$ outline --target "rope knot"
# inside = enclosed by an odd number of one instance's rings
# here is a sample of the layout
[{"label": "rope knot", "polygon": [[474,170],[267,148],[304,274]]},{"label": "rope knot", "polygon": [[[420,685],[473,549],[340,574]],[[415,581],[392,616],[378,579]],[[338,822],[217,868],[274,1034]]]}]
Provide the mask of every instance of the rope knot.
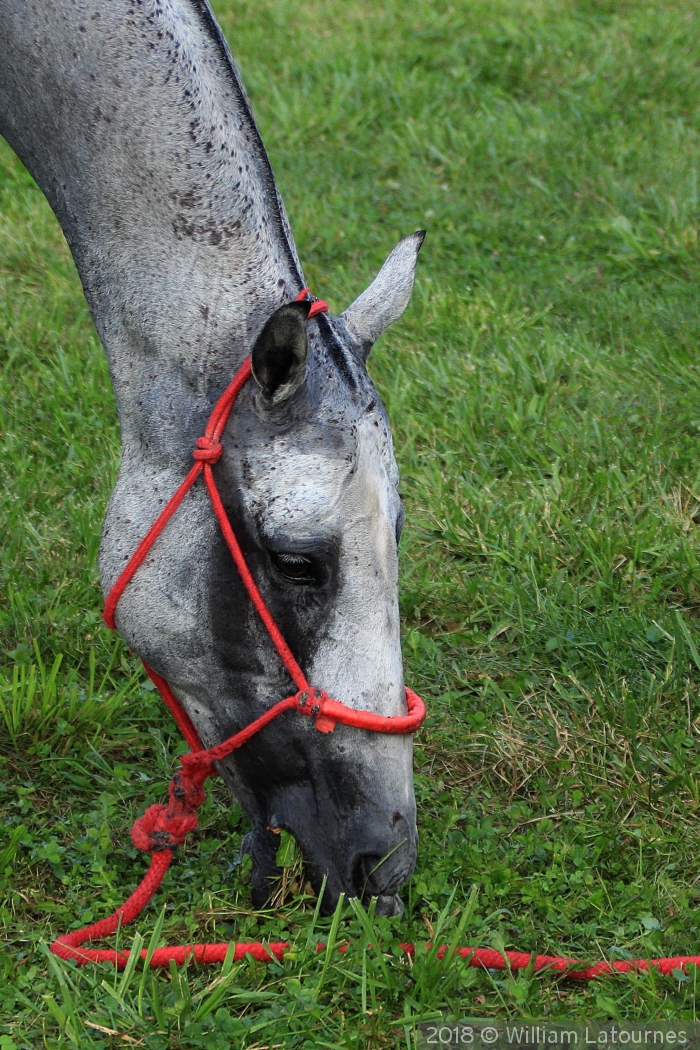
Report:
[{"label": "rope knot", "polygon": [[171,813],[171,806],[158,804],[148,807],[142,816],[132,826],[131,837],[136,848],[148,852],[171,850],[183,844],[186,835],[196,828],[198,821],[197,813],[193,811],[177,814]]},{"label": "rope knot", "polygon": [[198,438],[195,443],[196,447],[192,454],[193,458],[197,461],[201,461],[212,465],[219,462],[223,454],[223,447],[220,443],[205,435]]},{"label": "rope knot", "polygon": [[296,695],[297,708],[300,713],[316,718],[316,728],[320,731],[325,733],[332,732],[335,727],[335,721],[324,714],[324,710],[329,697],[325,690],[319,689],[300,690]]},{"label": "rope knot", "polygon": [[175,775],[169,787],[169,803],[165,805],[158,804],[150,806],[131,828],[132,841],[137,848],[146,852],[156,852],[166,850],[172,850],[183,843],[187,835],[196,828],[198,821],[197,810],[205,798],[203,783],[207,776],[214,772],[212,766],[197,767],[191,776],[185,769]]}]

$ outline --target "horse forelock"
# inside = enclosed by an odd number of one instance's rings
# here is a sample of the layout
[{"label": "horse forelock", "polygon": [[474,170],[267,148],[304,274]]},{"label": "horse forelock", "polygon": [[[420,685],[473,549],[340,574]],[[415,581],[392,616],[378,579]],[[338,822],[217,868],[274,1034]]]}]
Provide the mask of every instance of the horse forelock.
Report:
[{"label": "horse forelock", "polygon": [[354,425],[369,414],[376,414],[382,421],[390,440],[388,420],[380,398],[366,367],[365,359],[356,351],[341,318],[322,314],[318,319],[318,329],[310,335],[310,353],[306,385],[307,404],[310,415],[318,422],[326,425],[346,427]]}]

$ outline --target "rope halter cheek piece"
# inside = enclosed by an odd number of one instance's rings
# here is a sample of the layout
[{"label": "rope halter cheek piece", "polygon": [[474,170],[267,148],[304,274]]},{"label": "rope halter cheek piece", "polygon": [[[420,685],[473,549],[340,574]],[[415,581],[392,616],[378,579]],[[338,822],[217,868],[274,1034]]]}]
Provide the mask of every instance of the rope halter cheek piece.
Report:
[{"label": "rope halter cheek piece", "polygon": [[[103,618],[110,629],[115,629],[115,615],[119,599],[201,473],[227,546],[246,590],[297,690],[294,694],[276,703],[243,729],[211,749],[204,749],[195,727],[166,680],[144,664],[146,670],[192,750],[180,757],[181,768],[170,783],[168,805],[151,805],[132,827],[131,836],[136,848],[152,853],[150,869],[135,893],[112,916],[85,929],[59,937],[51,947],[56,955],[82,963],[109,960],[120,965],[125,953],[78,948],[81,944],[108,935],[137,916],[157,889],[171,861],[173,851],[197,825],[197,810],[205,799],[204,784],[208,777],[218,775],[214,764],[233,753],[284,712],[295,710],[298,714],[315,719],[315,727],[322,733],[331,733],[337,723],[384,734],[408,734],[414,732],[425,719],[425,705],[419,696],[406,687],[407,715],[390,718],[352,708],[328,696],[323,689],[312,688],[281,633],[250,572],[222,502],[212,468],[223,456],[221,439],[235,401],[251,374],[251,360],[248,356],[216,404],[203,435],[196,440],[192,468],[138,546],[107,597]],[[309,319],[329,309],[323,300],[313,300],[308,315]],[[168,950],[177,962],[182,949],[174,948]],[[310,290],[305,288],[296,298],[301,302]],[[265,959],[270,953],[261,947]]]},{"label": "rope halter cheek piece", "polygon": [[[120,597],[201,472],[224,538],[246,589],[280,657],[297,688],[297,692],[273,705],[263,715],[216,747],[205,750],[191,720],[165,680],[145,664],[145,668],[192,750],[180,758],[181,768],[170,784],[168,805],[151,805],[131,828],[134,846],[152,854],[149,869],[134,893],[112,915],[88,927],[57,937],[50,950],[60,958],[82,964],[105,961],[124,970],[129,953],[112,949],[81,948],[83,944],[109,936],[137,917],[155,894],[171,862],[174,850],[197,825],[197,810],[204,800],[204,782],[217,773],[214,763],[233,753],[283,712],[292,710],[314,719],[317,730],[331,733],[337,723],[381,733],[408,734],[418,729],[425,717],[425,705],[419,696],[406,687],[407,716],[385,717],[366,711],[358,711],[330,698],[323,689],[312,689],[281,634],[250,573],[222,503],[212,470],[223,454],[221,438],[235,400],[251,374],[251,363],[248,357],[215,406],[203,436],[197,439],[193,455],[195,464],[138,547],[112,589],[105,604],[104,620],[113,630],[115,613]],[[692,964],[700,967],[700,956],[681,956],[652,959],[601,961],[586,967],[573,958],[479,948],[461,947],[454,950],[472,966],[494,970],[516,971],[532,966],[535,971],[549,970],[574,979],[587,980],[609,974],[653,969],[667,976]],[[250,942],[181,945],[158,948],[149,956],[145,949],[140,952],[153,968],[183,963],[192,957],[200,964],[223,962],[233,947],[233,960],[249,956],[261,961],[281,959],[290,948],[289,942],[264,943]],[[323,300],[312,301],[309,318],[329,309]],[[401,946],[410,957],[414,954],[414,945],[406,943]],[[303,300],[310,290],[304,289],[296,299]],[[447,949],[443,945],[437,957],[443,957]]]}]

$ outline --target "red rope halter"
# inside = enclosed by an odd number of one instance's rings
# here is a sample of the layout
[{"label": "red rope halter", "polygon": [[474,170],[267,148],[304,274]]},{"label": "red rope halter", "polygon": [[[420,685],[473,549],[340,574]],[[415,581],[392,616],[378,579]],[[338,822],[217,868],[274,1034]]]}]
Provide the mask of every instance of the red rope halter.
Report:
[{"label": "red rope halter", "polygon": [[[247,358],[217,403],[193,453],[194,465],[138,546],[113,587],[105,603],[104,620],[109,628],[115,629],[115,613],[120,598],[166,526],[201,473],[226,542],[248,594],[298,692],[278,702],[242,730],[210,749],[204,749],[193,723],[165,679],[143,664],[191,749],[180,757],[181,768],[170,783],[168,805],[151,805],[132,826],[131,837],[136,848],[151,853],[150,868],[133,894],[112,915],[90,926],[58,937],[51,946],[53,954],[81,965],[93,962],[109,962],[123,970],[129,953],[80,947],[85,943],[105,938],[138,916],[157,891],[172,860],[173,851],[198,824],[197,810],[205,799],[204,784],[207,778],[218,774],[213,764],[233,753],[282,713],[293,710],[315,720],[316,729],[324,733],[332,732],[336,723],[386,734],[410,734],[420,727],[425,717],[425,705],[418,695],[406,687],[407,716],[387,717],[349,707],[329,697],[324,690],[311,687],[280,632],[248,568],[222,502],[212,468],[223,456],[221,437],[238,394],[251,375],[251,360]],[[691,963],[700,966],[700,955],[648,960],[601,962],[580,970],[576,959],[463,947],[456,950],[471,965],[497,970],[527,968],[534,960],[534,970],[548,969],[578,979],[589,979],[609,973],[653,968],[666,975]],[[168,966],[171,961],[180,965],[193,956],[199,963],[224,962],[230,945],[226,943],[161,947],[150,958],[150,967]],[[236,943],[233,960],[249,955],[258,960],[281,959],[290,948],[289,942],[267,943]],[[308,317],[327,311],[328,305],[322,300],[313,300]],[[408,955],[414,955],[413,944],[401,945]],[[306,288],[296,297],[299,302],[310,292]],[[439,957],[447,951],[443,945]]]},{"label": "red rope halter", "polygon": [[[109,917],[89,927],[57,938],[51,950],[64,959],[74,959],[80,964],[109,960],[121,966],[127,956],[112,950],[79,949],[81,944],[107,936],[139,915],[158,888],[172,859],[172,852],[198,824],[197,810],[205,799],[204,784],[208,777],[218,775],[214,764],[233,753],[278,716],[292,710],[315,719],[316,728],[323,733],[332,732],[337,723],[384,734],[410,734],[418,728],[425,718],[425,704],[410,688],[405,690],[408,714],[392,718],[353,708],[329,697],[325,690],[312,688],[283,637],[250,572],[222,502],[212,468],[223,456],[221,437],[238,394],[251,375],[251,361],[248,357],[216,404],[203,436],[197,439],[193,456],[195,463],[135,551],[110,592],[105,605],[104,620],[114,630],[117,605],[123,593],[190,489],[202,472],[212,506],[237,569],[252,602],[298,691],[272,706],[253,722],[217,746],[205,750],[192,722],[165,679],[144,665],[192,750],[180,758],[181,768],[170,784],[168,805],[151,805],[135,823],[130,834],[136,847],[152,854],[150,869],[133,895]],[[181,963],[192,949],[179,947],[157,952],[163,966],[171,959]],[[204,953],[208,962],[225,957],[227,945],[209,945]],[[329,309],[323,300],[314,300],[309,311],[309,318]],[[261,945],[245,947],[259,958],[269,958],[268,950]],[[310,290],[304,289],[296,299],[303,300]]]}]

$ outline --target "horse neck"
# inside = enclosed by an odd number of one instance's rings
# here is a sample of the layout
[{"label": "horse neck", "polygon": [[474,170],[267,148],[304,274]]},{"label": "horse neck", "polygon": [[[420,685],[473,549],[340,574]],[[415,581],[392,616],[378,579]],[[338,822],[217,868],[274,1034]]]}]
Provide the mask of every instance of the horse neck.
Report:
[{"label": "horse neck", "polygon": [[95,324],[108,357],[119,410],[124,451],[153,447],[164,452],[191,444],[213,402],[272,310],[295,296],[304,282],[284,209],[238,73],[206,0],[67,0],[0,0],[0,130],[33,175],[57,216],[74,257]]}]

